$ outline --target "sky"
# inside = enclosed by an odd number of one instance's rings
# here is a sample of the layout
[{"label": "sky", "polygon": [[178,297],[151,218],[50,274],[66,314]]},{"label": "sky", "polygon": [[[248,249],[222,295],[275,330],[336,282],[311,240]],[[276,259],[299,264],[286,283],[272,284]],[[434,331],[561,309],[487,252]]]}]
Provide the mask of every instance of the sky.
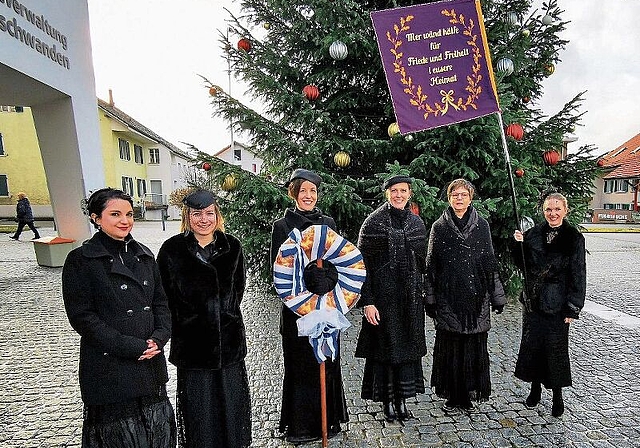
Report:
[{"label": "sky", "polygon": [[[252,102],[245,94],[247,88],[233,79],[229,82],[228,70],[219,41],[220,30],[226,30],[227,9],[238,12],[237,1],[220,0],[88,0],[96,89],[96,96],[108,101],[111,88],[115,106],[183,150],[188,148],[183,141],[209,153],[214,153],[228,145],[232,139],[223,119],[213,117],[207,89],[199,75],[204,76],[247,104]],[[573,134],[579,139],[568,148],[586,145],[597,146],[596,155],[605,153],[619,146],[640,132],[640,55],[637,50],[640,34],[637,19],[640,15],[640,0],[558,0],[559,7],[564,10],[563,19],[570,21],[562,37],[569,41],[553,74],[544,81],[544,96],[535,105],[547,115],[555,114],[579,92],[587,90],[581,110],[587,112]],[[540,6],[543,2],[536,0],[533,6]],[[236,140],[242,141],[242,136],[236,136]]]}]

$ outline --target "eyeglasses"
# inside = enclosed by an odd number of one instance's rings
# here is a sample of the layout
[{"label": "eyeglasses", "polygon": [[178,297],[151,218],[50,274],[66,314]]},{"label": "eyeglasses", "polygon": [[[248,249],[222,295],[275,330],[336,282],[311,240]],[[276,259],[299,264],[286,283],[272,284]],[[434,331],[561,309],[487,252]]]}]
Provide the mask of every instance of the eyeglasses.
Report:
[{"label": "eyeglasses", "polygon": [[462,193],[452,193],[451,192],[450,197],[454,197],[465,198],[469,197],[469,193],[465,192],[460,192]]},{"label": "eyeglasses", "polygon": [[216,219],[216,213],[213,211],[201,212],[203,211],[191,211],[189,214],[190,217],[194,219],[200,219],[204,217],[211,220]]}]

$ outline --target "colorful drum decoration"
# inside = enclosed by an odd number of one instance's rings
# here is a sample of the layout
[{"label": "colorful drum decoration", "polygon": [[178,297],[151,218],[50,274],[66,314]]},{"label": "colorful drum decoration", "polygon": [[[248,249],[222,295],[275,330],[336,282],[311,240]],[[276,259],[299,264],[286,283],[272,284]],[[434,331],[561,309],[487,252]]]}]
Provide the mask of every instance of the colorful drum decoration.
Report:
[{"label": "colorful drum decoration", "polygon": [[[302,317],[314,310],[335,309],[345,315],[355,305],[360,296],[362,285],[366,277],[366,271],[362,255],[356,246],[325,225],[315,225],[309,227],[302,232],[298,229],[292,230],[287,240],[281,245],[274,264],[274,284],[278,294],[287,307]],[[305,285],[303,275],[305,267],[311,262],[320,259],[325,260],[334,265],[338,273],[338,280],[333,290],[321,295],[308,291]]]}]

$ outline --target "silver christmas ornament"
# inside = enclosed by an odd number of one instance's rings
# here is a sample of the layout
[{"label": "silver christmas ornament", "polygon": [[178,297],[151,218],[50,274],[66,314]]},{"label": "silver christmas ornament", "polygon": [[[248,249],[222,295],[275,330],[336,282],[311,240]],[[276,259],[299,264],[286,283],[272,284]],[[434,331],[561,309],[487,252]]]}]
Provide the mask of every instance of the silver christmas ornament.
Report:
[{"label": "silver christmas ornament", "polygon": [[518,23],[518,16],[516,12],[508,12],[505,19],[506,23],[510,25],[514,25]]},{"label": "silver christmas ornament", "polygon": [[347,57],[348,53],[348,49],[347,45],[343,42],[339,40],[332,42],[329,48],[329,53],[331,57],[335,60],[343,60]]},{"label": "silver christmas ornament", "polygon": [[508,58],[505,57],[498,60],[496,66],[496,70],[500,73],[506,75],[504,76],[508,76],[512,74],[514,70],[514,65],[512,60]]},{"label": "silver christmas ornament", "polygon": [[553,22],[553,18],[551,15],[547,14],[542,18],[542,23],[547,26],[552,24]]}]

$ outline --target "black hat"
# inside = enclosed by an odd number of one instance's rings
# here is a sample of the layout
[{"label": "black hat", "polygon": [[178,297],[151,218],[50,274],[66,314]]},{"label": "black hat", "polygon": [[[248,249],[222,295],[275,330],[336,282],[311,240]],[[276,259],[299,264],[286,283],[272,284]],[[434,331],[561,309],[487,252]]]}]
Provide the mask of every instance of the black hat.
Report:
[{"label": "black hat", "polygon": [[300,168],[293,171],[288,182],[285,183],[285,187],[288,187],[291,182],[296,179],[303,179],[308,181],[316,185],[316,187],[319,187],[322,181],[322,179],[319,175],[312,171]]},{"label": "black hat", "polygon": [[193,209],[201,210],[217,202],[217,198],[212,192],[205,190],[197,190],[185,196],[182,202],[187,206]]},{"label": "black hat", "polygon": [[383,185],[383,189],[385,190],[398,183],[408,183],[410,186],[414,180],[410,177],[405,175],[396,175],[389,178],[385,181]]}]

